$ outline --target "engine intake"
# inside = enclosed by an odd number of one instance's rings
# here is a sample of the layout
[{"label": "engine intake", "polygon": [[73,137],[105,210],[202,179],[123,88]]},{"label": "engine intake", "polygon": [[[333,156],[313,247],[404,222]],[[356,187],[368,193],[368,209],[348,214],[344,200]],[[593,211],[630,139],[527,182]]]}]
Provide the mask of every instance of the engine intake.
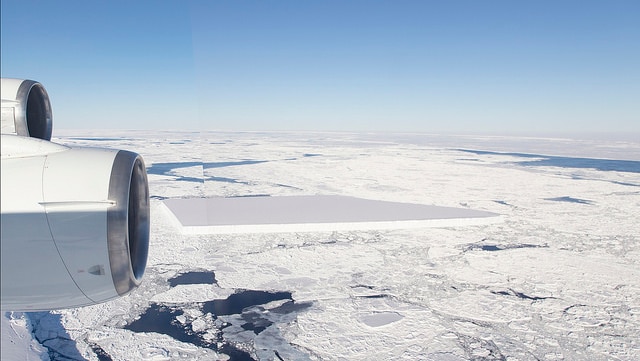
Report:
[{"label": "engine intake", "polygon": [[40,83],[30,80],[12,79],[2,78],[1,91],[2,89],[2,108],[1,125],[3,134],[14,134],[29,137],[33,137],[45,140],[50,140],[52,133],[52,111],[48,95],[45,89]]},{"label": "engine intake", "polygon": [[109,199],[116,199],[116,205],[110,208],[107,215],[107,234],[111,271],[116,290],[119,295],[123,295],[139,285],[145,270],[148,253],[149,233],[149,217],[150,213],[146,169],[142,158],[133,152],[119,151],[114,161],[109,188]]}]

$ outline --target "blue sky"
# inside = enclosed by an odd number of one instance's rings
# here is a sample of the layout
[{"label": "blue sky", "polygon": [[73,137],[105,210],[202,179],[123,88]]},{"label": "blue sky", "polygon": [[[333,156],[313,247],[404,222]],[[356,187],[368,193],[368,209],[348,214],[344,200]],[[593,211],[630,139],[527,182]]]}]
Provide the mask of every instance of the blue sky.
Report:
[{"label": "blue sky", "polygon": [[2,0],[2,76],[24,77],[42,81],[52,98],[56,128],[399,131],[474,133],[503,133],[640,132],[640,2],[636,1],[160,1],[65,1],[55,2]]}]

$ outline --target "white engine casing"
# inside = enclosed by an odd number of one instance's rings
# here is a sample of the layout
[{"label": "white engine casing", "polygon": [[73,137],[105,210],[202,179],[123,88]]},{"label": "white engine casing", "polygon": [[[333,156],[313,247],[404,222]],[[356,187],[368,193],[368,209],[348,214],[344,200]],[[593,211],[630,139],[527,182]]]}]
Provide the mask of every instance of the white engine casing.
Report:
[{"label": "white engine casing", "polygon": [[47,140],[51,140],[52,130],[52,112],[48,94],[43,86],[39,83],[31,80],[27,80],[7,78],[2,78],[1,82],[2,110],[0,121],[1,134],[14,134],[27,137],[32,137]]},{"label": "white engine casing", "polygon": [[[48,98],[41,84],[31,81],[25,81],[16,86],[16,82],[2,80],[2,96],[14,94],[11,89],[30,89],[38,94],[24,93],[15,100],[2,99],[1,174],[1,290],[0,290],[2,310],[29,311],[74,307],[98,303],[126,294],[140,284],[146,265],[149,237],[149,202],[147,176],[143,160],[139,155],[128,151],[94,148],[71,148],[45,140],[22,136],[25,123],[28,134],[47,138],[46,128],[51,129]],[[3,134],[11,120],[6,114],[13,115],[16,133]],[[25,106],[25,102],[44,102],[48,104]],[[30,119],[30,115],[42,118],[34,122]],[[6,83],[10,85],[8,93],[4,91]],[[12,109],[7,111],[4,105],[10,105]]]}]

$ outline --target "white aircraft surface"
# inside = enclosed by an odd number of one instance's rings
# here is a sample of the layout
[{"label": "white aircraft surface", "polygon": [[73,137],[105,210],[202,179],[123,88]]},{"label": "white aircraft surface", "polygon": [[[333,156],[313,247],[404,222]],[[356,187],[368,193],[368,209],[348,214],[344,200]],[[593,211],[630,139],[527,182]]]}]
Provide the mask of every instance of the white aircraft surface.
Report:
[{"label": "white aircraft surface", "polygon": [[49,310],[94,304],[125,295],[140,284],[146,266],[149,238],[149,205],[147,176],[143,160],[139,155],[128,151],[84,148],[70,148],[50,141],[52,130],[52,113],[48,95],[43,86],[35,81],[3,78],[1,89],[2,98],[1,139],[1,302],[2,310],[23,311]]}]

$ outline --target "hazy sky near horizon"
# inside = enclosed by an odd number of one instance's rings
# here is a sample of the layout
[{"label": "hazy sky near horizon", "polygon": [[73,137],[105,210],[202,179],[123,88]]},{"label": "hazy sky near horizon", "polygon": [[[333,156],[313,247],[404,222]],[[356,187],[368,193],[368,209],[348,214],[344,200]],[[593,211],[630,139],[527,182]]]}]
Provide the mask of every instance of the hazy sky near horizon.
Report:
[{"label": "hazy sky near horizon", "polygon": [[334,1],[62,1],[58,2],[3,0],[1,16],[1,76],[27,78],[43,82],[51,97],[56,128],[393,131],[495,133],[640,132],[640,1],[619,1]]}]

